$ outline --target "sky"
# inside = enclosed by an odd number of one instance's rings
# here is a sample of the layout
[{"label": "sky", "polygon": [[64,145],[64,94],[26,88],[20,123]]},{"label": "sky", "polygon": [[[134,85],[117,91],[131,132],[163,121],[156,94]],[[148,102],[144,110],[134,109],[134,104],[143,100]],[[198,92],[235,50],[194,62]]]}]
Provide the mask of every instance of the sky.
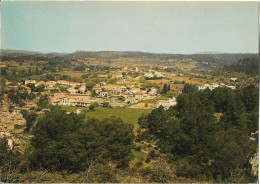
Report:
[{"label": "sky", "polygon": [[230,53],[254,53],[258,52],[258,2],[97,2],[82,2],[84,1],[72,2],[67,1],[59,2],[5,1],[1,3],[1,48],[6,49],[25,50],[43,52],[74,52],[79,50],[90,51],[138,51],[156,53],[169,53],[190,54],[199,52],[210,51]]}]

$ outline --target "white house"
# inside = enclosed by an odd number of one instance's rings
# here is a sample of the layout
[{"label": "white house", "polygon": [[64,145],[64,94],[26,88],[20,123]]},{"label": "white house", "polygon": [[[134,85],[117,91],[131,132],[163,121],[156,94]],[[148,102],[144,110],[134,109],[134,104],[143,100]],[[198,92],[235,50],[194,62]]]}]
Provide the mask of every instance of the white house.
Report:
[{"label": "white house", "polygon": [[36,85],[36,80],[26,80],[25,83],[25,85],[29,84],[33,84]]},{"label": "white house", "polygon": [[177,104],[176,99],[174,96],[173,98],[172,98],[168,100],[159,100],[156,105],[157,109],[158,108],[161,106],[163,106],[163,107],[168,109],[170,106],[173,106]]},{"label": "white house", "polygon": [[74,88],[74,87],[67,89],[68,92],[74,94],[78,92],[79,90]]}]

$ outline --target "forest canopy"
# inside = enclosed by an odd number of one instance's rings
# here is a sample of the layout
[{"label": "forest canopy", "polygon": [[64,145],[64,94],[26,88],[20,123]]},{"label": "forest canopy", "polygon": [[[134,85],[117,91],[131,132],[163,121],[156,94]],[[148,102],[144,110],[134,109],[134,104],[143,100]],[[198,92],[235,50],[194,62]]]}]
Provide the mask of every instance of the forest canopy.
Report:
[{"label": "forest canopy", "polygon": [[258,88],[252,85],[242,89],[232,90],[228,88],[217,88],[212,91],[207,90],[184,93],[177,97],[177,106],[172,106],[169,110],[165,110],[161,107],[152,111],[150,114],[139,119],[140,128],[137,141],[154,141],[160,149],[160,154],[166,154],[170,162],[175,163],[177,167],[176,175],[180,177],[191,178],[196,178],[200,181],[210,179],[216,182],[239,182],[244,177],[251,177],[249,159],[257,152],[258,142],[257,134],[253,134],[258,130]]}]

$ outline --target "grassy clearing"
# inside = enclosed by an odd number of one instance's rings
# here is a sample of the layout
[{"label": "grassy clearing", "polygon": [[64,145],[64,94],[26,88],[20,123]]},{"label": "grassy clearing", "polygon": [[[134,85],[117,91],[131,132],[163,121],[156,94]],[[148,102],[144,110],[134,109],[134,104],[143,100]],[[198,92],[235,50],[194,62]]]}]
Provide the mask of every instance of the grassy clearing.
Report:
[{"label": "grassy clearing", "polygon": [[134,165],[139,162],[144,162],[146,160],[147,156],[146,154],[139,151],[136,151],[132,150],[132,153],[134,157],[130,162],[131,165]]},{"label": "grassy clearing", "polygon": [[117,117],[121,119],[126,123],[132,124],[137,128],[138,126],[137,121],[138,123],[138,118],[144,114],[146,114],[150,113],[152,109],[143,109],[125,108],[119,108],[121,107],[113,108],[106,108],[98,107],[93,111],[89,111],[86,113],[86,117],[89,118],[95,118],[101,120],[105,118],[109,118],[109,117],[113,116]]},{"label": "grassy clearing", "polygon": [[75,107],[67,106],[63,105],[65,106],[61,106],[63,110],[67,111],[68,112],[74,112],[77,110],[75,109],[80,109],[84,110],[85,109],[89,109],[85,107],[86,108],[82,107]]},{"label": "grassy clearing", "polygon": [[66,106],[62,106],[62,109],[67,111],[70,112],[74,112],[77,110],[75,109],[80,109],[84,110],[85,109],[87,110],[86,115],[87,119],[92,118],[98,119],[99,120],[103,120],[104,118],[108,118],[112,116],[113,116],[117,117],[121,119],[126,123],[133,124],[137,129],[137,124],[138,118],[144,114],[148,114],[149,113],[153,110],[151,109],[147,109],[129,108],[124,108],[120,107],[112,108],[108,108],[98,107],[93,110],[95,111],[91,111],[87,109],[89,108],[74,107]]}]

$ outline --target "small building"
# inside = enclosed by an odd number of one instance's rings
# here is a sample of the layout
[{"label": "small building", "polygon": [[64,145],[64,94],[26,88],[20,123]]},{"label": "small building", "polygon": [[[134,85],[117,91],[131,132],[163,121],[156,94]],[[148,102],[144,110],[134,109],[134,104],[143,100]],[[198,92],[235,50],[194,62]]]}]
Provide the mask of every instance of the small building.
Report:
[{"label": "small building", "polygon": [[31,88],[27,86],[22,86],[23,91],[27,91],[30,95],[31,91]]},{"label": "small building", "polygon": [[26,80],[25,83],[25,85],[29,84],[33,84],[36,85],[36,80]]},{"label": "small building", "polygon": [[74,87],[67,89],[68,92],[74,94],[78,92],[79,90],[74,88]]},{"label": "small building", "polygon": [[161,106],[162,106],[167,109],[171,106],[173,106],[177,104],[176,99],[174,96],[173,98],[172,98],[168,100],[159,100],[156,105],[157,109],[158,108]]},{"label": "small building", "polygon": [[80,93],[85,93],[86,91],[86,86],[81,86],[79,89]]},{"label": "small building", "polygon": [[56,81],[47,81],[45,84],[46,88],[50,89],[48,88],[54,88],[56,85]]},{"label": "small building", "polygon": [[230,82],[236,82],[238,79],[239,78],[230,78]]},{"label": "small building", "polygon": [[40,81],[36,83],[35,87],[37,87],[43,85],[45,86],[45,81]]},{"label": "small building", "polygon": [[96,93],[100,93],[102,90],[103,89],[99,86],[94,86],[92,90],[96,92]]},{"label": "small building", "polygon": [[100,95],[102,97],[108,97],[108,92],[100,92],[99,96]]}]

